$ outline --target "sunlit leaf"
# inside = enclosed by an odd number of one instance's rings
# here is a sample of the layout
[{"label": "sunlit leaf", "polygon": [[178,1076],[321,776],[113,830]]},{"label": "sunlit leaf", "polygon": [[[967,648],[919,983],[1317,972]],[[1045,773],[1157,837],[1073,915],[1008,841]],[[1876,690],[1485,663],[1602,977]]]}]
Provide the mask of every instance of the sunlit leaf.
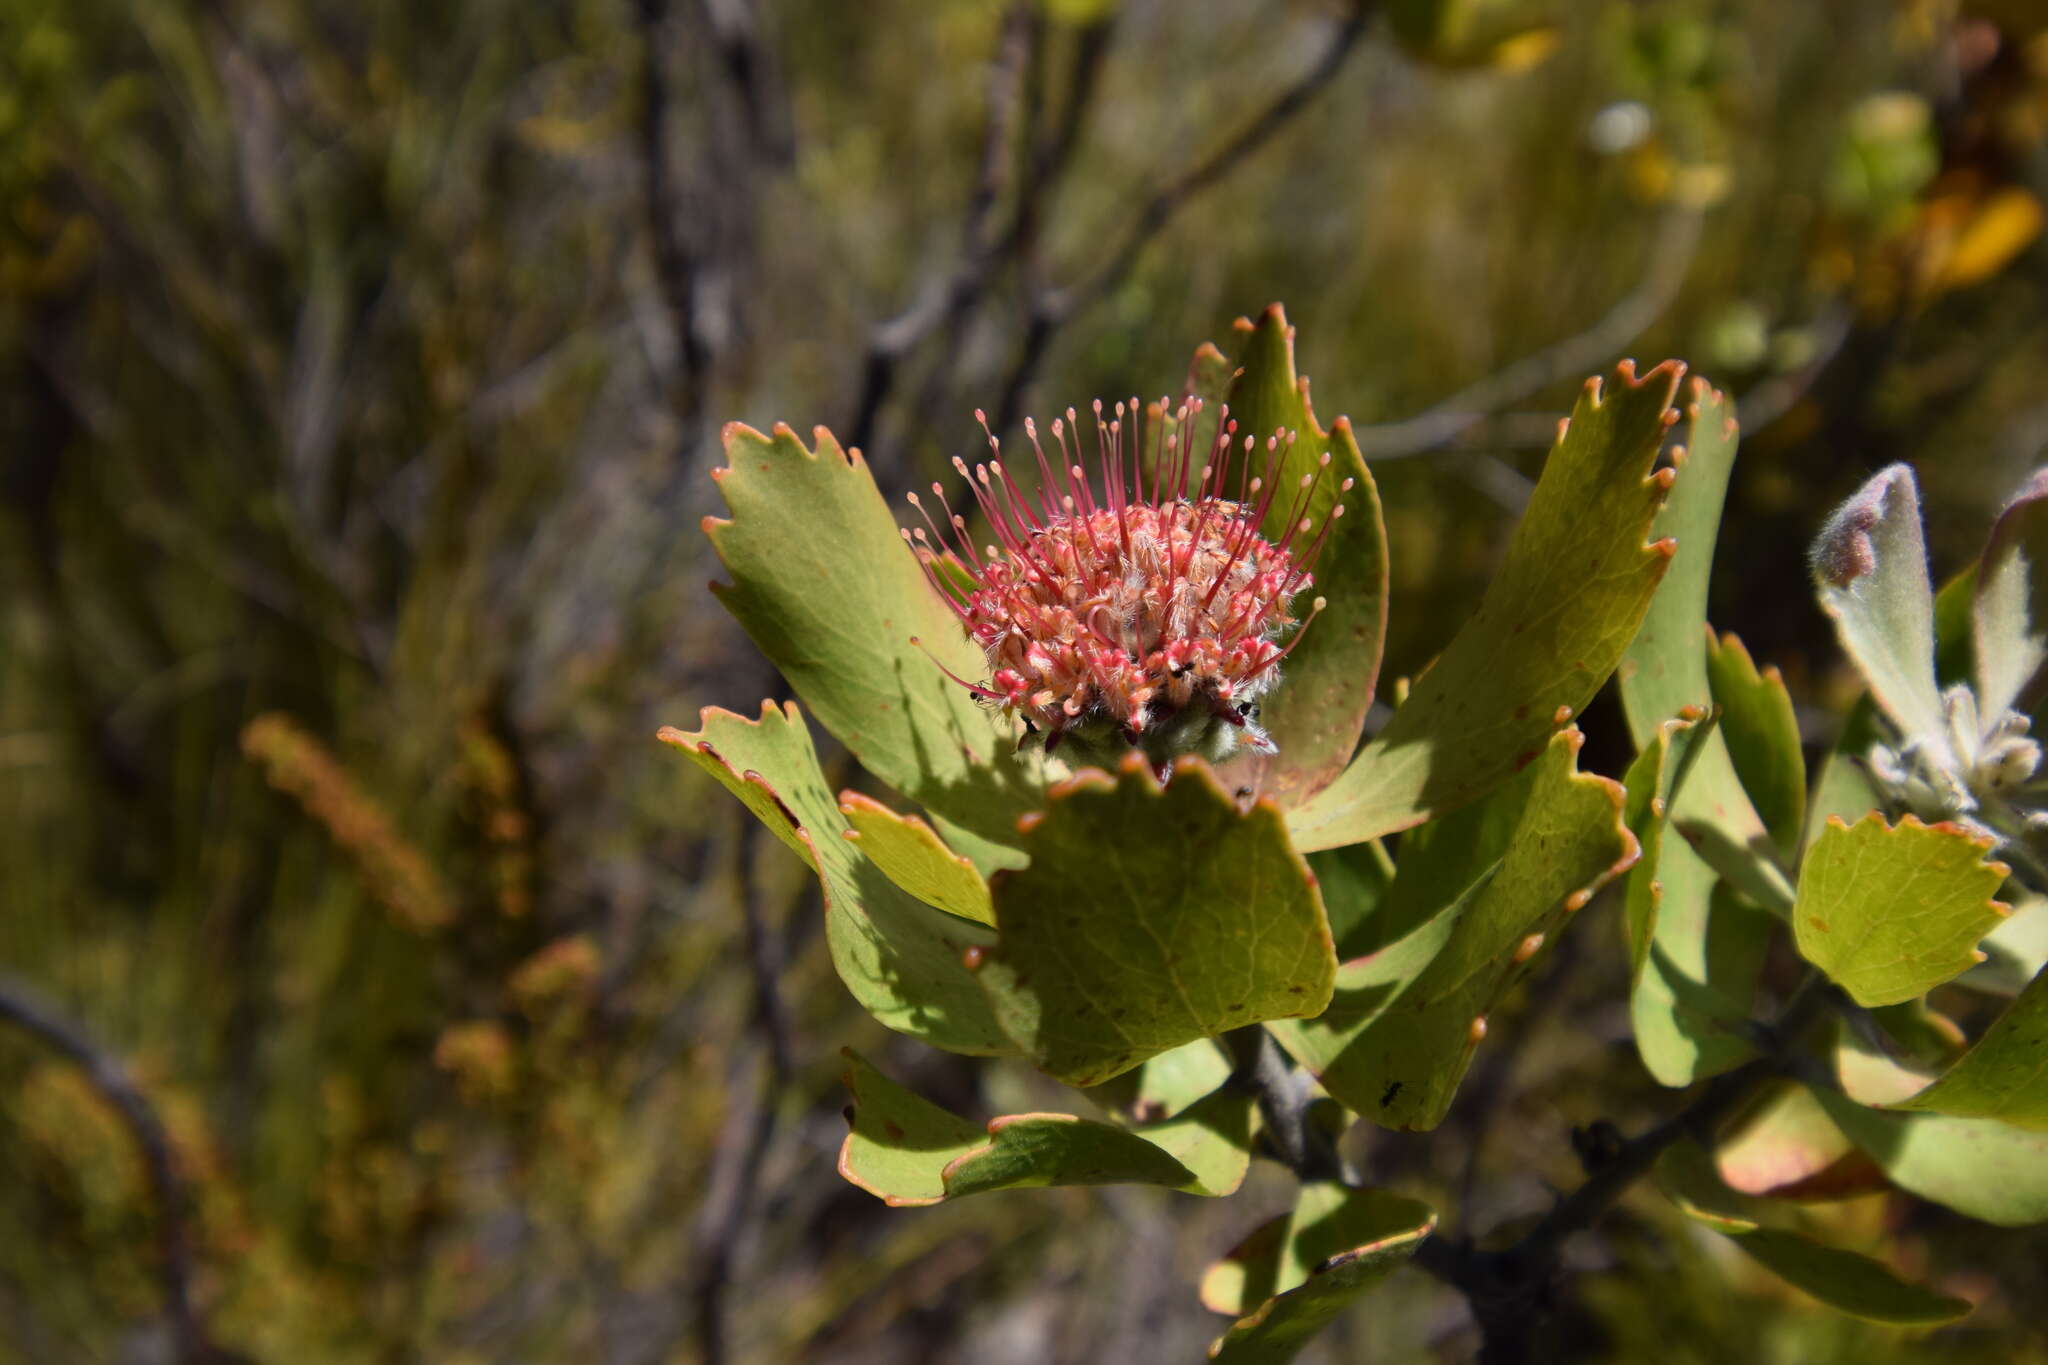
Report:
[{"label": "sunlit leaf", "polygon": [[766,435],[736,423],[724,430],[728,466],[715,474],[732,517],[705,519],[705,531],[733,580],[713,590],[818,719],[870,772],[906,796],[999,845],[1014,845],[1014,819],[1037,805],[1043,783],[1034,750],[1016,751],[1015,738],[940,668],[974,679],[986,672],[986,662],[926,580],[858,452],[843,452],[829,432],[818,429],[814,453],[785,425]]},{"label": "sunlit leaf", "polygon": [[1248,1167],[1254,1103],[1244,1092],[1217,1091],[1172,1120],[1132,1130],[1064,1114],[1019,1114],[994,1118],[983,1128],[934,1105],[899,1086],[850,1049],[844,1051],[849,1064],[844,1080],[853,1097],[850,1131],[841,1148],[839,1170],[847,1180],[894,1205],[920,1205],[996,1190],[1060,1185],[1149,1184],[1215,1197],[1235,1191]]},{"label": "sunlit leaf", "polygon": [[1288,1263],[1307,1266],[1305,1279],[1270,1298],[1241,1319],[1209,1349],[1211,1358],[1226,1365],[1279,1365],[1292,1360],[1314,1335],[1414,1254],[1416,1247],[1434,1230],[1436,1216],[1426,1204],[1380,1191],[1314,1185],[1303,1188],[1301,1201],[1276,1249],[1281,1268],[1279,1283],[1285,1284]]},{"label": "sunlit leaf", "polygon": [[1992,898],[2010,870],[1984,859],[1993,842],[1950,824],[1928,826],[1909,815],[1894,827],[1873,813],[1852,826],[1834,820],[1819,834],[1804,859],[1792,921],[1800,953],[1865,1006],[1905,1002],[1960,974],[1978,960],[1974,946],[2008,911]]},{"label": "sunlit leaf", "polygon": [[1266,800],[1242,809],[1199,761],[1184,761],[1163,786],[1137,755],[1114,778],[1088,770],[1057,789],[1022,841],[1031,866],[997,875],[993,883],[999,941],[980,964],[977,974],[1006,1030],[1044,1071],[1072,1085],[1095,1085],[1159,1053],[1248,1023],[1321,1013],[1329,999],[1337,963],[1324,913],[1308,867],[1289,846],[1278,810]]},{"label": "sunlit leaf", "polygon": [[[1661,839],[1655,875],[1658,891],[1655,928],[1630,997],[1637,1049],[1650,1073],[1663,1084],[1679,1086],[1735,1066],[1753,1051],[1738,1024],[1748,1017],[1770,925],[1727,894],[1715,894],[1722,867],[1737,871],[1743,884],[1768,903],[1790,894],[1774,864],[1768,835],[1743,786],[1719,727],[1705,735],[1666,817],[1680,837]],[[1657,514],[1653,531],[1677,543],[1675,559],[1617,673],[1621,698],[1638,751],[1654,745],[1659,727],[1671,717],[1715,706],[1706,653],[1706,605],[1714,548],[1739,436],[1726,396],[1696,379],[1690,389],[1688,445],[1674,455],[1679,475],[1670,500]]]},{"label": "sunlit leaf", "polygon": [[794,702],[782,710],[766,702],[757,722],[713,707],[703,712],[698,733],[665,728],[660,735],[741,799],[765,825],[815,869],[822,882],[827,939],[837,973],[861,1004],[883,1024],[949,1050],[974,1054],[1008,1054],[1015,1050],[961,956],[971,948],[987,948],[995,939],[988,929],[935,909],[901,890],[842,835],[844,821],[820,770],[807,728]]},{"label": "sunlit leaf", "polygon": [[862,852],[896,885],[929,905],[993,928],[993,907],[987,884],[970,860],[954,853],[925,821],[913,815],[904,816],[857,792],[841,793],[839,808],[850,828],[847,837],[857,838]]},{"label": "sunlit leaf", "polygon": [[1306,850],[1338,846],[1403,829],[1466,804],[1505,780],[1539,752],[1549,736],[1583,709],[1620,660],[1670,562],[1674,543],[1649,540],[1652,520],[1672,485],[1672,476],[1650,472],[1665,431],[1675,415],[1669,406],[1684,367],[1669,361],[1638,378],[1625,363],[1608,389],[1591,380],[1554,446],[1526,511],[1476,612],[1424,674],[1390,722],[1335,782],[1289,818],[1298,845]]},{"label": "sunlit leaf", "polygon": [[1453,820],[1450,834],[1403,854],[1392,889],[1404,899],[1434,907],[1402,939],[1340,969],[1330,1008],[1317,1018],[1273,1024],[1275,1036],[1341,1103],[1382,1126],[1427,1129],[1440,1122],[1484,1032],[1485,1016],[1601,885],[1629,867],[1637,855],[1637,843],[1621,821],[1622,789],[1610,780],[1576,772],[1579,733],[1561,732],[1523,776]]}]

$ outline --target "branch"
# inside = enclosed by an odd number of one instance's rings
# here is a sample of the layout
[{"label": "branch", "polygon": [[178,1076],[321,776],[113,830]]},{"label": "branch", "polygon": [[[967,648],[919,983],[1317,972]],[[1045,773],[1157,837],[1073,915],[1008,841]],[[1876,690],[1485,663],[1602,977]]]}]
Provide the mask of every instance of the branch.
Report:
[{"label": "branch", "polygon": [[187,1223],[188,1201],[165,1130],[155,1110],[118,1059],[99,1046],[79,1024],[42,999],[26,982],[0,975],[0,1022],[10,1023],[67,1058],[82,1071],[91,1087],[113,1108],[139,1150],[156,1207],[159,1276],[179,1365],[210,1365],[230,1358],[213,1346],[192,1294],[192,1253]]},{"label": "branch", "polygon": [[1509,1365],[1542,1358],[1542,1326],[1563,1270],[1562,1251],[1570,1236],[1593,1227],[1672,1145],[1690,1136],[1709,1146],[1719,1126],[1751,1100],[1762,1087],[1792,1068],[1795,1048],[1810,1026],[1837,1003],[1837,992],[1812,972],[1790,998],[1776,1023],[1759,1028],[1764,1054],[1714,1079],[1679,1113],[1632,1139],[1588,1142],[1581,1153],[1590,1169],[1587,1180],[1555,1206],[1515,1244],[1498,1251],[1479,1251],[1468,1242],[1432,1238],[1417,1249],[1416,1265],[1464,1294],[1482,1331],[1482,1365]]},{"label": "branch", "polygon": [[1517,361],[1407,420],[1353,428],[1361,451],[1370,462],[1408,458],[1444,448],[1502,408],[1521,401],[1554,384],[1603,367],[1611,356],[1649,328],[1674,301],[1686,277],[1700,240],[1703,212],[1695,206],[1677,205],[1664,215],[1644,275],[1635,288],[1590,327]]},{"label": "branch", "polygon": [[[1587,1179],[1513,1245],[1498,1251],[1479,1250],[1469,1241],[1432,1236],[1417,1247],[1415,1265],[1464,1294],[1482,1333],[1483,1365],[1510,1365],[1543,1357],[1541,1328],[1563,1270],[1561,1253],[1568,1238],[1595,1225],[1673,1144],[1688,1136],[1711,1142],[1714,1132],[1772,1079],[1787,1074],[1793,1065],[1793,1050],[1811,1025],[1838,1002],[1835,990],[1814,973],[1795,992],[1776,1023],[1760,1028],[1766,1048],[1761,1056],[1708,1082],[1696,1099],[1677,1114],[1631,1140],[1615,1139],[1594,1151]],[[1271,1154],[1304,1181],[1337,1179],[1355,1187],[1360,1183],[1343,1165],[1327,1135],[1310,1120],[1307,1075],[1292,1068],[1267,1030],[1255,1025],[1224,1036],[1236,1064],[1229,1083],[1251,1090],[1257,1097]]]},{"label": "branch", "polygon": [[1014,251],[1014,232],[1000,236],[991,230],[991,219],[1008,178],[1025,71],[1035,51],[1038,31],[1031,3],[1014,3],[1004,18],[990,70],[986,116],[978,174],[963,214],[959,260],[948,278],[928,280],[911,307],[875,327],[869,341],[860,393],[845,442],[850,447],[870,447],[881,406],[893,390],[902,360],[943,321],[955,327],[976,305],[994,279],[1008,251]]},{"label": "branch", "polygon": [[738,893],[754,990],[754,1027],[736,1052],[727,1082],[736,1099],[721,1129],[707,1178],[705,1195],[690,1230],[695,1249],[691,1298],[694,1306],[699,1359],[705,1365],[722,1365],[728,1358],[726,1296],[733,1283],[742,1231],[753,1212],[765,1158],[779,1126],[780,1098],[793,1079],[794,1067],[790,1020],[777,983],[787,946],[767,922],[752,867],[763,826],[741,811],[747,830],[738,841],[737,864]]},{"label": "branch", "polygon": [[720,64],[742,107],[747,135],[756,155],[783,170],[795,164],[796,139],[788,95],[772,48],[761,38],[761,21],[754,0],[699,0],[699,7]]},{"label": "branch", "polygon": [[1294,1068],[1273,1037],[1262,1025],[1250,1025],[1225,1034],[1222,1041],[1235,1062],[1227,1085],[1255,1095],[1263,1122],[1263,1135],[1276,1159],[1303,1181],[1336,1180],[1354,1184],[1328,1134],[1314,1123],[1308,1112],[1314,1100],[1307,1074]]},{"label": "branch", "polygon": [[1339,27],[1316,61],[1233,137],[1153,193],[1124,232],[1121,245],[1098,270],[1065,289],[1039,288],[1031,296],[1023,339],[997,405],[995,427],[1000,431],[1016,423],[1025,391],[1031,383],[1058,328],[1093,306],[1120,284],[1155,237],[1191,199],[1223,179],[1297,117],[1332,80],[1354,50],[1376,8],[1376,0],[1355,0],[1350,16]]},{"label": "branch", "polygon": [[637,0],[634,11],[640,40],[642,85],[638,131],[640,171],[656,278],[678,345],[679,371],[673,389],[675,411],[688,442],[702,409],[702,385],[713,359],[696,322],[696,295],[700,266],[679,225],[681,217],[667,140],[673,96],[663,55],[663,33],[669,20],[668,0]]}]

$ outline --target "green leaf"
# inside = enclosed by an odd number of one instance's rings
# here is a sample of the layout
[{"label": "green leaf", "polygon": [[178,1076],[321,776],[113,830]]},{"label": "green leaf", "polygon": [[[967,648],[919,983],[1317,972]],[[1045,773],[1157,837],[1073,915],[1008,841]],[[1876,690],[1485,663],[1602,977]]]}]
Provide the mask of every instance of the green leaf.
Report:
[{"label": "green leaf", "polygon": [[1115,778],[1089,770],[1051,791],[1044,817],[1027,823],[1028,868],[998,874],[993,883],[999,940],[977,971],[1005,1029],[1044,1071],[1072,1085],[1092,1086],[1169,1049],[1246,1024],[1322,1012],[1329,1000],[1337,963],[1320,899],[1306,865],[1288,844],[1279,810],[1264,799],[1242,810],[1200,761],[1183,761],[1163,787],[1135,754]]},{"label": "green leaf", "polygon": [[1814,842],[1803,861],[1793,919],[1799,952],[1866,1007],[1907,1001],[1957,976],[1978,960],[1974,945],[2009,911],[1992,897],[2010,871],[2001,864],[1983,861],[1993,842],[1949,823],[1927,826],[1908,814],[1895,828],[1874,812],[1852,826],[1833,819]]},{"label": "green leaf", "polygon": [[[1286,806],[1296,805],[1328,784],[1345,767],[1358,743],[1380,669],[1387,618],[1389,565],[1382,511],[1374,481],[1354,441],[1348,419],[1340,417],[1328,433],[1320,427],[1310,406],[1308,381],[1295,375],[1293,330],[1279,304],[1270,305],[1255,323],[1239,319],[1245,345],[1240,367],[1228,390],[1228,406],[1241,434],[1255,437],[1261,447],[1280,428],[1299,434],[1274,476],[1278,489],[1293,490],[1304,476],[1313,476],[1325,454],[1331,461],[1301,516],[1317,527],[1340,502],[1346,510],[1332,527],[1315,569],[1313,592],[1325,598],[1326,607],[1283,665],[1285,680],[1265,701],[1261,721],[1279,748],[1277,754],[1258,761],[1259,789]],[[1261,530],[1276,542],[1288,529],[1291,500],[1277,497]],[[1198,352],[1196,363],[1212,383],[1218,366]]]},{"label": "green leaf", "polygon": [[846,837],[858,840],[861,851],[896,885],[928,905],[993,928],[995,924],[989,888],[971,860],[954,853],[925,821],[914,815],[902,815],[864,795],[851,791],[840,794],[839,809],[851,828]]},{"label": "green leaf", "polygon": [[1292,1360],[1310,1339],[1409,1258],[1435,1227],[1436,1215],[1426,1204],[1384,1192],[1307,1185],[1279,1248],[1282,1261],[1307,1266],[1305,1280],[1267,1299],[1253,1313],[1241,1318],[1210,1349],[1210,1357],[1223,1365],[1279,1365]]},{"label": "green leaf", "polygon": [[1980,715],[1988,719],[2017,704],[2034,688],[2048,662],[2048,468],[2037,470],[1996,520],[1980,561],[1972,607]]},{"label": "green leaf", "polygon": [[895,1207],[937,1204],[947,1196],[943,1173],[951,1163],[984,1143],[986,1130],[897,1085],[849,1047],[840,1053],[849,1062],[842,1079],[853,1100],[849,1112],[850,1130],[841,1147],[837,1170],[844,1179]]},{"label": "green leaf", "polygon": [[1758,669],[1741,640],[1732,633],[1717,637],[1707,633],[1707,666],[1715,704],[1721,709],[1721,729],[1741,785],[1782,855],[1790,859],[1797,851],[1804,823],[1805,768],[1797,720],[1789,693],[1776,666]]},{"label": "green leaf", "polygon": [[1604,397],[1599,382],[1590,380],[1548,458],[1539,484],[1478,609],[1413,688],[1388,725],[1329,787],[1290,815],[1290,827],[1304,851],[1339,846],[1407,828],[1471,802],[1511,776],[1592,699],[1634,636],[1675,548],[1669,541],[1647,542],[1652,519],[1672,484],[1671,475],[1651,473],[1683,366],[1667,361],[1638,380],[1625,362]]},{"label": "green leaf", "polygon": [[1208,1267],[1199,1284],[1200,1303],[1211,1311],[1234,1317],[1243,1316],[1275,1293],[1279,1262],[1291,1221],[1291,1214],[1281,1214],[1260,1223],[1228,1252]]},{"label": "green leaf", "polygon": [[1877,474],[1831,516],[1811,549],[1821,608],[1834,619],[1843,648],[1855,662],[1879,705],[1908,736],[1939,736],[1946,730],[1935,674],[1934,598],[1928,570],[1916,484],[1911,467],[1896,463]]},{"label": "green leaf", "polygon": [[1763,1225],[1771,1207],[1763,1201],[1742,1196],[1723,1184],[1706,1152],[1692,1141],[1677,1143],[1659,1159],[1656,1171],[1658,1185],[1686,1215],[1726,1236],[1739,1248],[1782,1279],[1836,1310],[1872,1321],[1900,1325],[1929,1325],[1956,1320],[1972,1311],[1971,1303],[1904,1281],[1875,1259],[1819,1243],[1795,1231]]},{"label": "green leaf", "polygon": [[2022,1226],[2048,1221],[2048,1133],[2018,1128],[1994,1119],[1948,1117],[1942,1115],[1887,1112],[1869,1108],[1834,1090],[1818,1089],[1814,1092],[1837,1125],[1901,1188],[1969,1216],[2001,1226]]},{"label": "green leaf", "polygon": [[1631,765],[1624,778],[1625,799],[1623,820],[1637,840],[1642,856],[1627,874],[1624,896],[1624,924],[1630,948],[1632,983],[1639,979],[1650,958],[1662,888],[1658,879],[1664,835],[1672,800],[1716,723],[1695,711],[1662,723]]},{"label": "green leaf", "polygon": [[1159,1054],[1137,1067],[1089,1090],[1089,1097],[1103,1107],[1135,1122],[1155,1122],[1175,1115],[1221,1086],[1230,1075],[1231,1064],[1216,1040],[1204,1039]]},{"label": "green leaf", "polygon": [[2042,972],[2022,992],[1970,1050],[1933,1085],[1891,1108],[1964,1117],[1991,1118],[2026,1128],[2048,1130],[2048,971]]},{"label": "green leaf", "polygon": [[1744,1116],[1737,1128],[1720,1138],[1714,1156],[1721,1179],[1732,1189],[1746,1194],[1782,1200],[1836,1200],[1887,1188],[1881,1173],[1839,1129],[1811,1093],[1796,1084],[1780,1083]]},{"label": "green leaf", "polygon": [[[1000,845],[1015,846],[1014,821],[1039,803],[1043,780],[1035,750],[1017,752],[1014,737],[940,668],[972,679],[986,672],[986,662],[923,576],[859,453],[844,453],[827,430],[817,430],[815,454],[780,424],[770,437],[735,423],[724,432],[728,466],[714,474],[732,514],[729,520],[706,518],[703,527],[733,580],[713,590],[821,722],[867,770],[910,799]],[[1010,854],[994,865],[1016,865]]]},{"label": "green leaf", "polygon": [[[1716,889],[1722,868],[1737,871],[1744,887],[1770,904],[1790,901],[1789,887],[1772,862],[1768,835],[1737,774],[1726,736],[1718,728],[1706,734],[1667,815],[1682,838],[1661,840],[1655,875],[1659,890],[1654,933],[1630,998],[1637,1048],[1651,1074],[1665,1085],[1682,1086],[1740,1063],[1752,1050],[1735,1024],[1747,1018],[1769,931],[1768,923]],[[1673,455],[1679,477],[1670,499],[1657,515],[1653,531],[1678,545],[1671,572],[1657,593],[1617,674],[1623,706],[1638,750],[1649,748],[1667,718],[1715,706],[1706,652],[1706,604],[1716,538],[1739,435],[1725,396],[1697,379],[1691,386],[1689,445]]]},{"label": "green leaf", "polygon": [[1973,1306],[1968,1300],[1949,1296],[1902,1279],[1880,1261],[1847,1250],[1831,1247],[1783,1230],[1764,1228],[1731,1237],[1737,1247],[1788,1283],[1838,1311],[1874,1322],[1905,1326],[1936,1325],[1968,1316]]},{"label": "green leaf", "polygon": [[1977,946],[1987,959],[1958,978],[1958,983],[1975,989],[2008,996],[2017,995],[2048,963],[2048,897],[2026,894],[2017,897],[2013,913],[1995,927]]},{"label": "green leaf", "polygon": [[836,971],[858,1001],[883,1024],[948,1050],[978,1055],[1001,1055],[1015,1052],[961,956],[970,949],[985,949],[994,939],[986,928],[938,911],[902,891],[842,835],[843,820],[824,778],[802,716],[793,702],[783,710],[764,702],[760,719],[754,722],[717,708],[706,708],[695,734],[665,727],[659,735],[724,785],[818,873],[822,885],[827,939]]},{"label": "green leaf", "polygon": [[849,1064],[844,1080],[853,1097],[851,1129],[841,1148],[839,1167],[842,1177],[893,1205],[922,1205],[994,1190],[1058,1185],[1151,1184],[1207,1196],[1229,1195],[1241,1183],[1249,1162],[1253,1108],[1250,1095],[1219,1090],[1171,1121],[1131,1130],[1063,1114],[1019,1114],[992,1119],[984,1130],[902,1088],[850,1049],[841,1050]]},{"label": "green leaf", "polygon": [[1270,1025],[1277,1039],[1343,1104],[1384,1127],[1429,1128],[1440,1122],[1485,1030],[1484,1016],[1529,969],[1536,955],[1600,886],[1629,867],[1637,857],[1637,842],[1621,822],[1623,789],[1608,779],[1576,772],[1580,733],[1573,729],[1557,735],[1522,776],[1452,822],[1452,834],[1403,850],[1392,892],[1435,907],[1398,942],[1340,969],[1331,1006],[1318,1018]]},{"label": "green leaf", "polygon": [[1308,855],[1307,861],[1319,884],[1340,961],[1362,956],[1379,946],[1381,910],[1394,878],[1394,865],[1380,842],[1370,841],[1338,849],[1324,850]]},{"label": "green leaf", "polygon": [[1807,814],[1805,842],[1810,846],[1833,818],[1851,824],[1880,807],[1881,801],[1864,762],[1871,747],[1885,739],[1875,703],[1865,694],[1850,711],[1831,751],[1824,760],[1813,786]]}]

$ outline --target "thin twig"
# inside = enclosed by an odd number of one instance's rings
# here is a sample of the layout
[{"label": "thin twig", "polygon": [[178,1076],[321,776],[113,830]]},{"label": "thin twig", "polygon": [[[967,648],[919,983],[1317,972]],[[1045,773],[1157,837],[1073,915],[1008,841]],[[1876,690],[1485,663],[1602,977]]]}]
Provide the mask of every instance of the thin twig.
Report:
[{"label": "thin twig", "polygon": [[118,1059],[97,1044],[79,1023],[69,1018],[18,979],[0,976],[0,1020],[12,1024],[60,1053],[83,1071],[89,1084],[115,1110],[141,1154],[156,1208],[159,1276],[178,1361],[183,1365],[208,1365],[223,1358],[213,1345],[192,1293],[192,1251],[187,1221],[189,1204],[166,1131],[154,1107]]},{"label": "thin twig", "polygon": [[738,892],[754,989],[753,1027],[728,1072],[728,1089],[736,1097],[718,1138],[700,1210],[692,1225],[694,1275],[691,1288],[700,1361],[705,1365],[720,1365],[728,1358],[727,1299],[745,1225],[754,1211],[764,1162],[779,1125],[780,1102],[794,1075],[794,1052],[789,1017],[778,986],[786,947],[780,934],[767,923],[752,868],[763,827],[741,812],[746,827],[736,854]]},{"label": "thin twig", "polygon": [[741,106],[747,135],[755,155],[777,168],[787,168],[795,162],[796,139],[789,99],[773,49],[762,37],[760,16],[754,0],[697,0],[721,67]]},{"label": "thin twig", "polygon": [[1002,24],[990,70],[986,116],[978,173],[963,214],[959,260],[947,279],[929,279],[910,308],[878,325],[869,339],[858,401],[845,438],[848,446],[871,447],[880,409],[894,387],[901,364],[915,346],[944,322],[951,325],[973,308],[994,278],[1003,255],[997,249],[1002,236],[991,227],[995,209],[1008,182],[1025,70],[1032,58],[1038,27],[1031,3],[1013,3]]},{"label": "thin twig", "polygon": [[1353,428],[1359,447],[1368,460],[1386,461],[1422,455],[1443,448],[1503,408],[1526,399],[1552,385],[1600,367],[1654,323],[1677,297],[1699,244],[1703,215],[1698,207],[1679,204],[1664,214],[1643,276],[1636,286],[1592,326],[1514,362],[1408,420]]},{"label": "thin twig", "polygon": [[1373,0],[1358,0],[1315,62],[1271,101],[1247,125],[1208,156],[1188,167],[1149,196],[1125,231],[1118,249],[1095,271],[1066,288],[1035,288],[1031,293],[1023,337],[995,409],[999,431],[1015,424],[1025,395],[1057,330],[1107,296],[1122,282],[1149,244],[1194,197],[1223,179],[1282,130],[1328,86],[1357,46],[1377,5]]},{"label": "thin twig", "polygon": [[1814,352],[1805,364],[1790,372],[1759,383],[1737,399],[1736,412],[1742,427],[1753,435],[1775,422],[1799,402],[1840,353],[1852,330],[1853,309],[1846,304],[1838,304],[1813,324]]},{"label": "thin twig", "polygon": [[640,40],[642,88],[638,123],[639,161],[655,274],[678,349],[678,373],[671,387],[674,409],[689,441],[703,407],[703,384],[713,360],[696,321],[698,279],[701,266],[685,237],[667,141],[674,99],[665,59],[665,35],[670,19],[668,0],[637,0],[634,11]]}]

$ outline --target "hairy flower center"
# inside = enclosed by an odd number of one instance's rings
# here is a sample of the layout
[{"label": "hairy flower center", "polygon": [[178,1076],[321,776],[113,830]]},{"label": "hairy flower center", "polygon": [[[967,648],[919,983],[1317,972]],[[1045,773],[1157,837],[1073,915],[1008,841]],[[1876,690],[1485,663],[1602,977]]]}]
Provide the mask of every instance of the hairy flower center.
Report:
[{"label": "hairy flower center", "polygon": [[[1343,505],[1330,506],[1319,529],[1310,515],[1329,457],[1283,493],[1277,474],[1296,436],[1280,431],[1265,440],[1263,474],[1251,472],[1260,443],[1219,411],[1213,440],[1201,461],[1181,441],[1202,415],[1199,399],[1181,403],[1168,432],[1163,402],[1145,411],[1133,399],[1106,416],[1099,400],[1094,406],[1100,497],[1083,464],[1075,411],[1051,423],[1051,457],[1031,421],[1025,426],[1038,466],[1036,497],[1027,496],[1003,466],[999,441],[990,433],[991,460],[972,469],[956,458],[995,539],[979,551],[938,484],[950,538],[912,494],[930,529],[903,532],[929,579],[988,658],[988,680],[962,684],[1024,720],[1052,749],[1065,738],[1090,749],[1136,745],[1161,762],[1191,751],[1222,758],[1243,741],[1268,753],[1274,747],[1256,722],[1258,700],[1278,682],[1278,663],[1300,638],[1294,598],[1312,585],[1311,567]],[[1143,410],[1155,435],[1150,450],[1124,436]],[[1277,543],[1260,533],[1277,505],[1289,511]]]}]

